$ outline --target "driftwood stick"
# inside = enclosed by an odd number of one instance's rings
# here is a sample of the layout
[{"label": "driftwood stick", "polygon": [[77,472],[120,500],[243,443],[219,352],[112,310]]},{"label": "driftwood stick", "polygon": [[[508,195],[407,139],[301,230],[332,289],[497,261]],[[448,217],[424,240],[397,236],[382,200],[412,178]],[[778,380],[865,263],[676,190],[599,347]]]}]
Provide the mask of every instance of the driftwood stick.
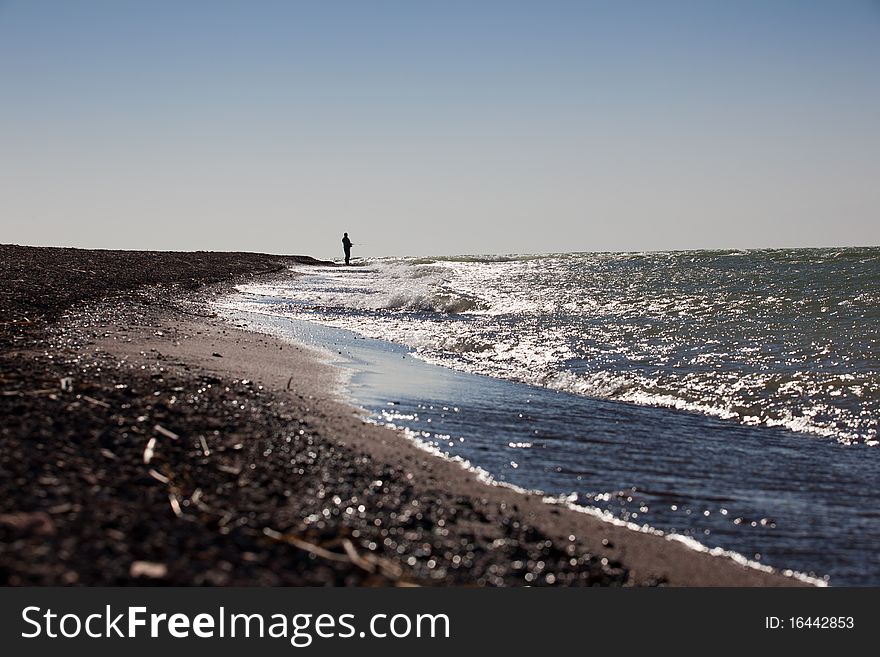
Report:
[{"label": "driftwood stick", "polygon": [[155,452],[156,438],[152,436],[147,443],[143,453],[143,462],[148,465],[151,461],[153,457]]},{"label": "driftwood stick", "polygon": [[156,424],[154,426],[154,430],[158,433],[173,440],[179,440],[179,435],[165,428],[162,425]]},{"label": "driftwood stick", "polygon": [[87,395],[81,395],[82,399],[94,405],[99,406],[105,408],[110,408],[110,405],[105,402],[96,399]]}]

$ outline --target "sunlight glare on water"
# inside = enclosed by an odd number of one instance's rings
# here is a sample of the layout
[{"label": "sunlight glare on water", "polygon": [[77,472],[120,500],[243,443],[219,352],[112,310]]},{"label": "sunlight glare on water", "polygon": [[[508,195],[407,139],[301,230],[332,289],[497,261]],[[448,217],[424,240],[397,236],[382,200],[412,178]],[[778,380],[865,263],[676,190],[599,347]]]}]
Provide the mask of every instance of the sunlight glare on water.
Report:
[{"label": "sunlight glare on water", "polygon": [[301,268],[294,283],[243,286],[235,308],[307,319],[411,346],[419,357],[432,363],[584,395],[698,412],[747,424],[774,426],[831,437],[841,442],[876,444],[880,407],[880,248],[818,249],[440,258],[388,258],[372,260],[362,267]]}]

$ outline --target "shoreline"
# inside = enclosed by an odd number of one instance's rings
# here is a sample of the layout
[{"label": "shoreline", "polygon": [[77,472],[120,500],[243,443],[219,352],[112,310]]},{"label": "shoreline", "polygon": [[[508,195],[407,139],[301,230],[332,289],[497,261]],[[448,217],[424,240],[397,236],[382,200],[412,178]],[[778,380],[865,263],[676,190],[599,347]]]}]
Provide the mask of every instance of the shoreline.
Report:
[{"label": "shoreline", "polygon": [[[165,280],[120,282],[116,289],[127,297],[94,301],[105,271],[97,269],[80,299],[31,296],[31,306],[48,308],[46,323],[4,318],[3,406],[9,421],[3,429],[5,493],[0,512],[4,584],[432,585],[578,585],[803,586],[802,580],[746,567],[726,557],[712,556],[663,537],[635,531],[506,487],[489,485],[454,462],[429,454],[394,430],[362,421],[356,408],[339,399],[333,384],[335,373],[307,348],[239,328],[208,314],[192,290],[284,268],[284,257],[255,255],[249,271],[230,272],[222,260],[232,254],[213,254],[217,267],[187,280],[189,289],[180,289],[170,268]],[[138,251],[116,255],[123,263]],[[67,253],[75,259],[94,252]]]},{"label": "shoreline", "polygon": [[[495,478],[490,472],[460,456],[450,455],[405,427],[383,422],[379,416],[356,401],[350,388],[352,379],[357,378],[367,369],[375,376],[377,368],[382,369],[381,363],[368,359],[362,352],[356,356],[349,352],[351,343],[329,336],[346,329],[335,329],[303,319],[293,320],[295,324],[311,325],[315,329],[297,329],[291,335],[277,325],[257,327],[251,317],[252,312],[230,311],[226,320],[238,328],[310,350],[321,366],[336,371],[327,375],[333,379],[331,397],[336,397],[337,402],[350,407],[369,424],[391,429],[408,446],[460,469],[484,486],[502,488],[523,496],[539,499],[552,509],[549,513],[558,514],[560,509],[565,509],[565,519],[572,520],[568,513],[582,514],[600,521],[635,533],[653,536],[684,546],[689,550],[733,561],[755,571],[784,575],[811,585],[826,586],[827,582],[819,577],[794,570],[766,564],[750,559],[733,549],[709,546],[696,539],[677,533],[664,532],[648,525],[622,520],[609,513],[592,506],[570,501],[564,496],[528,488]],[[355,339],[358,344],[376,342],[375,350],[385,351],[381,341],[360,336]],[[421,363],[421,367],[447,371],[443,366]],[[417,383],[420,389],[430,387],[428,376]],[[508,382],[504,382],[513,385],[527,385]],[[450,373],[461,374],[454,369]]]}]

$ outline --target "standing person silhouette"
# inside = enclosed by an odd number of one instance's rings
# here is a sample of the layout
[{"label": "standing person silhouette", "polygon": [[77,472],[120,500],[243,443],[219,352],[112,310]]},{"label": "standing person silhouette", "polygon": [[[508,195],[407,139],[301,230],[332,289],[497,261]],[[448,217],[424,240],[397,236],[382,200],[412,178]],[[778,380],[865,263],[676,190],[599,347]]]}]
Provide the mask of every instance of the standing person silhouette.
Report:
[{"label": "standing person silhouette", "polygon": [[345,232],[342,241],[345,257],[345,265],[350,265],[351,249],[352,243],[348,236],[348,232]]}]

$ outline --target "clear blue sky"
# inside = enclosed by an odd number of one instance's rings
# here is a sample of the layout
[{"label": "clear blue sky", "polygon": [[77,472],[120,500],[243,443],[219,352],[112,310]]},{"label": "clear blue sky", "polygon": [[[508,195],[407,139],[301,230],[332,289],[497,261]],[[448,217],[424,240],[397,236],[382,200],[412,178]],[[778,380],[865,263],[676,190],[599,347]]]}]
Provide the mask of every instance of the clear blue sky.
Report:
[{"label": "clear blue sky", "polygon": [[356,255],[526,252],[880,244],[880,3],[869,0],[521,2],[438,1],[178,2],[0,0],[0,241],[89,247],[248,250],[338,256],[341,231],[351,232]]}]

